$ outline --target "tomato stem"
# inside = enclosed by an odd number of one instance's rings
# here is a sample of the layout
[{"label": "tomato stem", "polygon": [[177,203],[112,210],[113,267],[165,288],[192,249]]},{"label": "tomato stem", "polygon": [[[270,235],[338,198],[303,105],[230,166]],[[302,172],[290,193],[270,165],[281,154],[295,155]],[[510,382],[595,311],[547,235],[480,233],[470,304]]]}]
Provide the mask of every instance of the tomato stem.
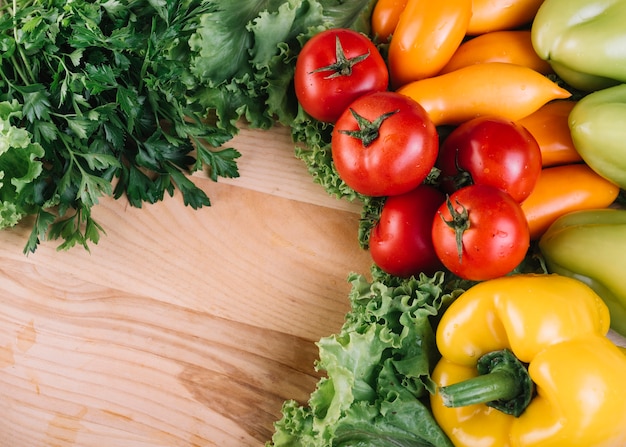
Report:
[{"label": "tomato stem", "polygon": [[339,36],[336,36],[336,62],[309,72],[309,74],[328,71],[333,72],[323,79],[331,79],[342,76],[351,76],[353,67],[358,63],[361,62],[371,55],[369,50],[365,53],[351,58],[347,58],[340,41]]},{"label": "tomato stem", "polygon": [[452,178],[455,190],[457,190],[465,186],[473,184],[473,179],[471,173],[467,171],[460,166],[459,159],[459,151],[458,148],[455,152],[454,163],[458,174]]},{"label": "tomato stem", "polygon": [[459,258],[459,263],[462,263],[463,245],[463,233],[470,228],[469,212],[457,199],[456,204],[462,208],[460,212],[455,209],[448,195],[445,203],[452,218],[450,220],[446,220],[440,212],[439,214],[442,219],[455,233],[456,244]]},{"label": "tomato stem", "polygon": [[477,368],[479,375],[461,382],[438,388],[445,406],[450,407],[458,407],[483,403],[505,413],[516,417],[520,416],[530,403],[533,397],[534,385],[526,367],[511,351],[505,349],[484,354],[478,361]]},{"label": "tomato stem", "polygon": [[364,147],[367,147],[371,144],[378,138],[381,125],[387,118],[400,111],[398,110],[385,113],[381,115],[375,120],[371,121],[360,115],[354,110],[351,107],[349,110],[357,122],[359,129],[357,130],[339,130],[339,132],[361,140]]}]

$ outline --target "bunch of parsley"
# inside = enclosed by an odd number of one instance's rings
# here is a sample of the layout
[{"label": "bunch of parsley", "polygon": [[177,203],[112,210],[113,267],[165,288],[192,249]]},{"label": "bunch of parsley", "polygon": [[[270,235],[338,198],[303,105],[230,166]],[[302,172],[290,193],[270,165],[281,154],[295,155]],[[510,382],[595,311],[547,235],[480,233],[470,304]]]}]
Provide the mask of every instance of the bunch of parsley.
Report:
[{"label": "bunch of parsley", "polygon": [[196,208],[210,204],[208,196],[188,178],[187,173],[206,167],[212,178],[238,175],[235,159],[240,155],[234,150],[211,151],[207,147],[218,147],[230,137],[228,133],[202,122],[206,112],[188,99],[199,84],[189,70],[191,55],[187,41],[197,27],[198,18],[209,11],[209,3],[191,0],[155,1],[57,1],[15,0],[0,7],[0,108],[3,127],[0,131],[0,170],[1,227],[9,226],[27,216],[33,216],[33,229],[24,252],[33,252],[42,239],[63,239],[62,248],[97,242],[102,228],[92,219],[91,210],[102,195],[126,196],[134,207],[158,201],[178,187],[186,204]]},{"label": "bunch of parsley", "polygon": [[292,86],[295,62],[302,45],[314,34],[329,27],[350,27],[366,31],[375,0],[260,0],[227,2],[216,0],[47,0],[0,0],[0,229],[10,227],[28,217],[33,227],[24,252],[33,252],[43,239],[62,239],[60,249],[97,242],[104,229],[91,217],[92,208],[103,195],[126,196],[133,207],[156,202],[179,189],[186,204],[195,208],[211,205],[208,196],[187,177],[192,171],[205,170],[211,179],[239,176],[236,163],[240,153],[232,148],[218,150],[238,132],[242,121],[255,128],[268,129],[277,123],[291,125],[300,113]]}]

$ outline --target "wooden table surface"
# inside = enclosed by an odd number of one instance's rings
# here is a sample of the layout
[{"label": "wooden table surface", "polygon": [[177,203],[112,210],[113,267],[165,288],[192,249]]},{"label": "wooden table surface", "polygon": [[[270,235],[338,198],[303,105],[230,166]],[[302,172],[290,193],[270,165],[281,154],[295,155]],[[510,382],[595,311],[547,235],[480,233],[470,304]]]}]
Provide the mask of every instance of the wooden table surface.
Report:
[{"label": "wooden table surface", "polygon": [[0,447],[55,447],[262,446],[271,436],[284,399],[306,400],[320,376],[313,370],[318,351],[314,342],[339,330],[348,307],[349,272],[368,273],[372,261],[357,244],[358,206],[333,199],[310,179],[302,162],[295,158],[286,128],[269,131],[244,131],[232,144],[242,151],[241,178],[215,183],[198,175],[193,176],[211,198],[213,206],[195,211],[184,206],[179,195],[143,209],[130,208],[125,200],[104,199],[92,212],[107,233],[89,253],[79,247],[66,252],[56,251],[56,242],[45,243],[29,257],[21,253],[30,229],[26,224],[0,234]]},{"label": "wooden table surface", "polygon": [[92,212],[107,233],[89,254],[81,248],[59,253],[55,243],[44,243],[34,255],[21,253],[30,229],[27,224],[0,234],[0,447],[261,447],[270,438],[284,399],[307,400],[320,375],[313,370],[318,352],[314,342],[339,330],[348,309],[349,272],[369,273],[370,256],[358,247],[356,236],[360,206],[329,197],[309,176],[302,162],[295,158],[287,129],[274,129],[270,132],[245,130],[232,144],[244,153],[240,161],[241,178],[214,183],[199,175],[193,177],[207,192],[214,205],[195,211],[184,206],[179,195],[143,209],[130,208],[125,200],[104,199]]}]

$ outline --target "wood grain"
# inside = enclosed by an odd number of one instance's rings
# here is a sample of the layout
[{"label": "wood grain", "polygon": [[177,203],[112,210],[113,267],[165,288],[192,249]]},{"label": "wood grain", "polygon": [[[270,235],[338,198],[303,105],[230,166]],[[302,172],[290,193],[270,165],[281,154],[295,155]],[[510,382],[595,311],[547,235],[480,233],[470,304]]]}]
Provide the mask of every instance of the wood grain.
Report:
[{"label": "wood grain", "polygon": [[[270,438],[284,399],[306,400],[320,376],[313,368],[317,355],[316,340],[339,330],[348,309],[349,272],[369,273],[370,256],[358,247],[356,236],[359,215],[352,210],[318,204],[312,193],[300,192],[298,198],[283,197],[283,187],[265,191],[270,174],[283,168],[282,151],[288,150],[284,142],[274,147],[282,156],[264,159],[264,175],[244,185],[215,183],[194,175],[194,181],[207,191],[213,206],[195,211],[183,206],[180,196],[141,209],[131,208],[125,200],[104,199],[92,212],[107,233],[89,253],[80,248],[58,253],[55,243],[47,242],[28,257],[21,253],[30,229],[26,224],[0,234],[0,402],[4,411],[0,420],[0,447],[80,446],[87,447],[261,446]],[[309,181],[303,165],[293,164],[293,182]]]},{"label": "wood grain", "polygon": [[234,142],[242,152],[242,178],[216,184],[199,175],[192,177],[208,194],[214,205],[197,211],[184,207],[179,195],[143,209],[131,208],[125,200],[103,200],[92,212],[108,234],[89,253],[80,248],[61,253],[49,241],[28,257],[21,253],[30,229],[27,223],[0,235],[0,447],[261,447],[270,438],[284,399],[306,400],[320,376],[313,368],[317,355],[316,341],[339,330],[348,309],[349,272],[369,273],[370,257],[357,246],[358,206],[340,204],[311,182],[303,165],[293,155],[291,144],[283,128],[269,132],[245,130]]},{"label": "wood grain", "polygon": [[[303,162],[294,156],[296,144],[292,142],[289,128],[282,126],[277,126],[268,131],[247,128],[244,123],[240,123],[242,132],[223,146],[243,149],[242,157],[237,161],[240,173],[240,178],[219,180],[223,183],[230,184],[277,196],[319,205],[330,208],[360,213],[361,209],[361,203],[338,199],[327,194],[321,186],[314,183],[311,176],[307,173]],[[196,173],[196,175],[206,178],[206,173]]]}]

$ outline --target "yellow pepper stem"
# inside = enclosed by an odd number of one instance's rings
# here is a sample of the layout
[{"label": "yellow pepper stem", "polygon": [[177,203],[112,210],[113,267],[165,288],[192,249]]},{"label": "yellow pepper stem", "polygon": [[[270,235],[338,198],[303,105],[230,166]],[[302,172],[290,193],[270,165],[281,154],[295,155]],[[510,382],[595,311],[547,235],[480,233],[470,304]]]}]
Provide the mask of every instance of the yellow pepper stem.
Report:
[{"label": "yellow pepper stem", "polygon": [[446,407],[458,407],[476,404],[485,404],[506,413],[517,417],[521,415],[532,399],[534,387],[526,366],[510,351],[506,350],[496,351],[486,354],[480,358],[477,364],[479,375],[473,378],[451,385],[440,387],[439,392]]}]

